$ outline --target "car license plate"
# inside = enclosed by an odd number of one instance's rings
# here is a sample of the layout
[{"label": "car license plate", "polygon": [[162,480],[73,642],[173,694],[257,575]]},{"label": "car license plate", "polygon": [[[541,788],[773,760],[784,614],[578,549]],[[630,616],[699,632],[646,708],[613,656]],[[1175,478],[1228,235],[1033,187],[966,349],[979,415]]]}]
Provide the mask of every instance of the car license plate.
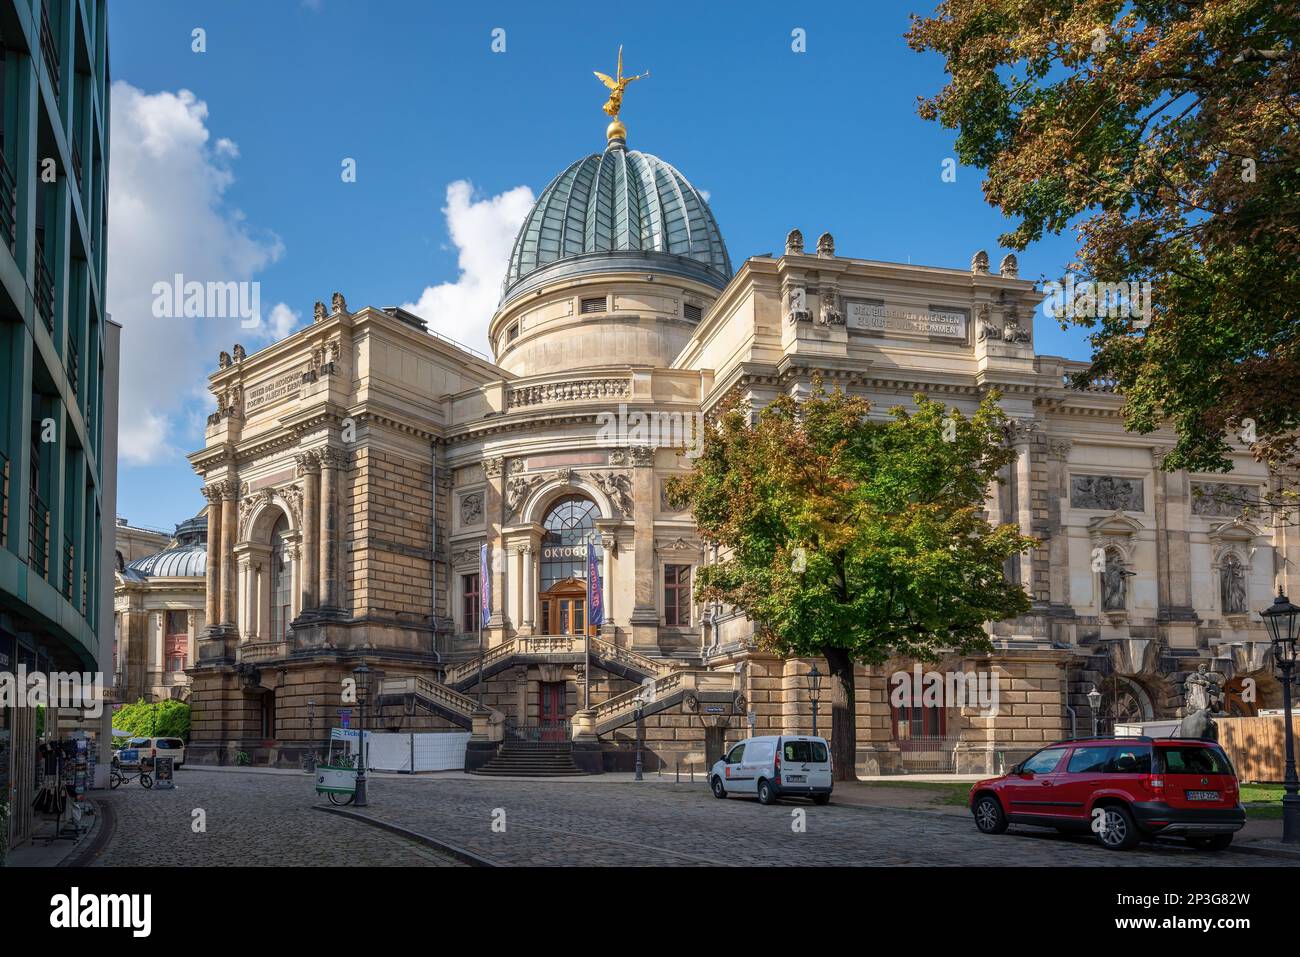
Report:
[{"label": "car license plate", "polygon": [[791,783],[803,783],[806,781],[806,777],[803,775],[788,775],[787,780]]},{"label": "car license plate", "polygon": [[1189,801],[1217,801],[1221,800],[1221,794],[1219,791],[1197,790],[1186,792],[1186,796]]}]

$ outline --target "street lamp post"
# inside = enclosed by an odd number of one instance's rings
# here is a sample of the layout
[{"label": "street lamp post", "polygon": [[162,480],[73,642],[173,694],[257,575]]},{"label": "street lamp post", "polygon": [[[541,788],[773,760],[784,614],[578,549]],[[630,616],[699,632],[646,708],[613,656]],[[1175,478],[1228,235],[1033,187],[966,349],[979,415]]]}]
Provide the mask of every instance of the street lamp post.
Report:
[{"label": "street lamp post", "polygon": [[309,720],[309,734],[308,738],[309,750],[306,758],[304,770],[308,773],[315,773],[316,761],[316,749],[314,735],[315,699],[309,699],[308,704],[309,712],[308,716]]},{"label": "street lamp post", "polygon": [[356,679],[356,692],[358,704],[358,756],[354,803],[354,807],[368,807],[365,768],[364,710],[369,688],[370,670],[363,660],[353,673]]},{"label": "street lamp post", "polygon": [[643,712],[645,702],[643,694],[638,692],[635,699],[637,746],[635,768],[635,781],[643,781],[643,739],[644,735]]},{"label": "street lamp post", "polygon": [[1269,632],[1275,664],[1280,670],[1283,687],[1285,760],[1284,788],[1286,792],[1282,799],[1283,811],[1283,843],[1300,845],[1300,779],[1298,779],[1294,753],[1291,684],[1297,656],[1297,619],[1300,615],[1300,608],[1289,602],[1279,586],[1277,597],[1269,608],[1260,613]]},{"label": "street lamp post", "polygon": [[819,698],[822,676],[815,663],[807,674],[812,711],[812,736],[818,736],[818,724]]},{"label": "street lamp post", "polygon": [[1102,694],[1094,685],[1091,690],[1086,696],[1089,704],[1091,714],[1092,726],[1092,733],[1094,737],[1099,733],[1099,711],[1103,698]]}]

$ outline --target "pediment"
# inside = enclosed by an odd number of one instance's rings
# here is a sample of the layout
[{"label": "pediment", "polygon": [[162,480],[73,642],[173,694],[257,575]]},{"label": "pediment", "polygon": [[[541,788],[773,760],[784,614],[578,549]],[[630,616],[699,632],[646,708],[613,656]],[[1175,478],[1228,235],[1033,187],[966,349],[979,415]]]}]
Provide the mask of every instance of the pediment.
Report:
[{"label": "pediment", "polygon": [[1216,541],[1239,542],[1250,542],[1263,535],[1263,531],[1257,526],[1252,523],[1240,518],[1235,519],[1213,526],[1208,535],[1211,540]]},{"label": "pediment", "polygon": [[1093,537],[1106,537],[1131,536],[1143,530],[1145,526],[1140,521],[1121,511],[1116,511],[1109,514],[1095,517],[1089,521],[1088,526],[1089,533]]}]

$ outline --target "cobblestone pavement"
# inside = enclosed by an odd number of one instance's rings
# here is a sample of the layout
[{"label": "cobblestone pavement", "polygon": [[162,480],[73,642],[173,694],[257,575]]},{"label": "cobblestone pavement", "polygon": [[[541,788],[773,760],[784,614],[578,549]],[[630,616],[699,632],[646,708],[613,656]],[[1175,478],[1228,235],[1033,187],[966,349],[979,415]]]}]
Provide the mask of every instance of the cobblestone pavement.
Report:
[{"label": "cobblestone pavement", "polygon": [[[969,815],[840,806],[817,807],[799,800],[765,808],[752,799],[715,800],[702,782],[695,785],[484,780],[458,777],[381,779],[372,783],[367,813],[505,865],[858,865],[1221,866],[1300,865],[1294,862],[1234,853],[1200,853],[1180,844],[1143,845],[1129,853],[1108,852],[1086,836],[1064,836],[1031,828],[1015,828],[998,838],[979,834]],[[802,812],[807,830],[795,832],[796,812]],[[504,816],[504,831],[492,829]]]},{"label": "cobblestone pavement", "polygon": [[[1297,862],[1232,853],[1204,854],[1176,844],[1144,845],[1130,853],[1107,852],[1090,839],[1019,827],[997,838],[979,834],[967,815],[841,806],[818,807],[798,800],[767,808],[750,799],[715,800],[703,784],[496,780],[451,775],[415,778],[382,776],[370,779],[370,806],[365,813],[505,865],[798,865],[1300,866]],[[188,769],[177,774],[178,789],[171,793],[128,785],[108,795],[119,818],[114,838],[96,863],[102,865],[447,865],[455,862],[379,828],[311,809],[318,802],[309,776]],[[207,833],[194,835],[189,827],[193,808],[207,811]],[[801,815],[807,826],[802,833],[792,827]]]},{"label": "cobblestone pavement", "polygon": [[[185,769],[176,773],[177,789],[170,791],[160,789],[144,790],[136,780],[109,792],[95,792],[96,801],[112,805],[117,824],[111,841],[91,866],[454,866],[459,863],[425,846],[371,826],[311,809],[319,802],[310,775],[281,775]],[[196,808],[206,813],[206,832],[194,833],[191,822]]]}]

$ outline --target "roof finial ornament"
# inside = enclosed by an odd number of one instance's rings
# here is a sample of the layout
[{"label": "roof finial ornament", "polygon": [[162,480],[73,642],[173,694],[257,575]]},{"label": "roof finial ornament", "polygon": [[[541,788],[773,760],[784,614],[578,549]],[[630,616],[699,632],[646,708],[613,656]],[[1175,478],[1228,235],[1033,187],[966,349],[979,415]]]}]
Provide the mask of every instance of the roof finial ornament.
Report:
[{"label": "roof finial ornament", "polygon": [[642,75],[624,76],[622,72],[622,46],[620,45],[617,59],[616,76],[612,78],[598,71],[593,71],[595,75],[611,92],[608,100],[602,108],[613,119],[607,128],[607,139],[611,142],[618,140],[626,140],[626,127],[621,123],[619,116],[623,96],[627,86],[632,82],[650,75],[648,70]]}]

